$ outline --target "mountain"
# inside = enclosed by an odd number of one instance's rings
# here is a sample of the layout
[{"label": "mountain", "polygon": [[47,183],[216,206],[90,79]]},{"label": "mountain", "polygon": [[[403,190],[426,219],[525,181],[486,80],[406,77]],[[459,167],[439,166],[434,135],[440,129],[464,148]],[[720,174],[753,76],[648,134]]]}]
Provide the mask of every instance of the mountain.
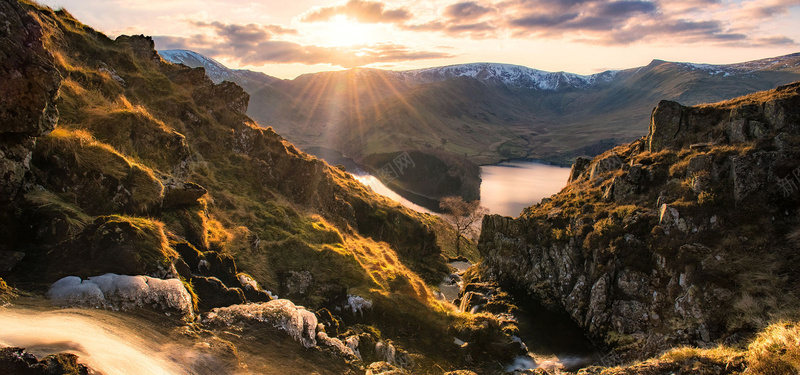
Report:
[{"label": "mountain", "polygon": [[[638,138],[647,133],[648,114],[660,99],[677,100],[687,104],[714,102],[800,80],[800,53],[784,56],[730,65],[691,64],[655,60],[643,67],[585,75],[557,72],[553,73],[514,65],[487,63],[466,64],[406,71],[391,71],[357,68],[345,71],[305,74],[293,79],[248,90],[252,102],[248,114],[263,126],[271,126],[301,148],[333,150],[376,171],[383,166],[369,162],[384,159],[370,155],[434,149],[465,158],[477,164],[495,163],[504,159],[525,158],[538,159],[569,166],[577,155],[593,156],[623,142]],[[442,196],[401,176],[396,182],[408,190],[428,196]],[[471,199],[478,194],[462,191],[457,193]],[[479,176],[470,176],[467,180],[479,182]],[[454,171],[464,163],[451,164]]]},{"label": "mountain", "polygon": [[[561,192],[525,209],[519,219],[491,215],[484,218],[479,246],[485,279],[493,279],[570,317],[613,361],[624,362],[658,356],[662,361],[706,357],[698,361],[769,374],[773,365],[778,373],[793,373],[797,362],[782,356],[779,341],[800,333],[797,323],[800,277],[797,265],[800,201],[796,169],[800,162],[800,81],[784,86],[719,103],[689,106],[670,101],[660,101],[651,116],[648,136],[612,149],[592,159],[579,158],[572,169],[568,185]],[[709,352],[678,350],[661,356],[664,351],[677,347],[710,348],[725,345]],[[764,352],[763,345],[775,345],[775,352]],[[714,70],[702,70],[703,74],[725,75]],[[678,65],[689,72],[702,68]],[[688,373],[705,373],[697,369]]]},{"label": "mountain", "polygon": [[159,55],[166,61],[177,64],[183,64],[190,67],[203,67],[208,77],[215,83],[220,83],[224,81],[231,81],[244,88],[249,89],[256,89],[261,86],[274,84],[281,80],[275,77],[272,77],[263,73],[244,69],[230,69],[213,59],[192,51],[186,50],[165,50],[159,51]]}]

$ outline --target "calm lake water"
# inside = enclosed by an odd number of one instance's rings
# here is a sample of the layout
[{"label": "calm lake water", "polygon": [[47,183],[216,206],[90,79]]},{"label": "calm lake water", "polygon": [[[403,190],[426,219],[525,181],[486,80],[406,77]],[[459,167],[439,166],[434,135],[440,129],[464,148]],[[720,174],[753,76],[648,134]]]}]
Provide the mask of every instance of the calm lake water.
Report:
[{"label": "calm lake water", "polygon": [[[551,196],[559,191],[565,186],[571,169],[534,162],[520,161],[511,161],[494,165],[482,166],[481,204],[488,209],[490,213],[516,217],[520,214],[523,208],[540,202],[542,198]],[[435,213],[430,209],[414,203],[388,188],[377,178],[368,174],[352,175],[363,184],[370,187],[375,192],[390,198],[414,210],[427,213]]]},{"label": "calm lake water", "polygon": [[403,205],[404,206],[423,213],[434,214],[432,211],[420,205],[418,205],[401,196],[384,185],[377,177],[365,173],[363,174],[351,174],[353,177],[364,185],[370,188],[375,192],[391,199]]},{"label": "calm lake water", "polygon": [[491,213],[515,217],[519,215],[525,207],[538,203],[544,198],[559,192],[566,185],[570,172],[570,168],[561,167],[534,162],[520,161],[511,161],[494,165],[482,166],[481,203],[484,207],[488,208]]}]

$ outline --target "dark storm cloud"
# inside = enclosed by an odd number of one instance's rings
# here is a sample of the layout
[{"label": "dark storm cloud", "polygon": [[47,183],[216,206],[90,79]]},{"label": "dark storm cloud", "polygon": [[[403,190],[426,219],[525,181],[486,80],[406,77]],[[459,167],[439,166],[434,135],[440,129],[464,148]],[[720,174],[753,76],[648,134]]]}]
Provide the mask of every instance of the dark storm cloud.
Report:
[{"label": "dark storm cloud", "polygon": [[311,10],[301,17],[301,21],[310,22],[326,21],[338,15],[343,15],[364,23],[401,23],[413,17],[410,12],[402,8],[392,9],[387,10],[385,4],[379,1],[359,0],[349,0],[347,3],[335,6],[315,8]]},{"label": "dark storm cloud", "polygon": [[244,64],[257,66],[272,63],[330,64],[348,68],[378,62],[390,62],[452,57],[450,54],[432,51],[422,51],[414,50],[402,45],[391,43],[383,43],[346,47],[326,47],[300,44],[295,42],[274,39],[276,35],[294,33],[291,29],[279,28],[254,24],[240,25],[215,23],[195,23],[198,25],[212,29],[215,35],[213,37],[201,34],[190,37],[158,36],[154,38],[158,49],[186,49],[196,51],[207,56],[217,58],[227,58]]},{"label": "dark storm cloud", "polygon": [[646,1],[616,1],[603,4],[598,7],[597,15],[601,17],[621,17],[633,13],[652,13],[658,8],[654,3]]},{"label": "dark storm cloud", "polygon": [[536,29],[541,29],[559,26],[576,19],[580,15],[577,13],[573,13],[569,14],[554,15],[550,14],[531,14],[524,17],[510,20],[509,24],[513,27]]}]

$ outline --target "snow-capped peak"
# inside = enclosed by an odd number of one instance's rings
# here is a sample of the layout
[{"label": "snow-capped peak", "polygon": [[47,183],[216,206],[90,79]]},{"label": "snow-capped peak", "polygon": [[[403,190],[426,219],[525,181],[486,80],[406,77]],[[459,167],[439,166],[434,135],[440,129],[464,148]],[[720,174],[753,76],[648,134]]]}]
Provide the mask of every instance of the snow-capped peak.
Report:
[{"label": "snow-capped peak", "polygon": [[167,50],[159,51],[159,54],[167,61],[173,63],[180,63],[192,67],[203,67],[206,71],[207,76],[215,83],[219,83],[226,80],[231,80],[236,74],[234,70],[228,68],[221,63],[212,58],[207,57],[193,51],[178,49],[174,50]]},{"label": "snow-capped peak", "polygon": [[546,90],[554,90],[570,88],[583,88],[598,82],[606,82],[612,79],[619,71],[608,71],[592,75],[581,75],[563,72],[549,72],[516,65],[493,63],[473,63],[399,72],[413,80],[434,82],[456,77],[470,77],[487,82],[501,83],[509,86],[522,88]]}]

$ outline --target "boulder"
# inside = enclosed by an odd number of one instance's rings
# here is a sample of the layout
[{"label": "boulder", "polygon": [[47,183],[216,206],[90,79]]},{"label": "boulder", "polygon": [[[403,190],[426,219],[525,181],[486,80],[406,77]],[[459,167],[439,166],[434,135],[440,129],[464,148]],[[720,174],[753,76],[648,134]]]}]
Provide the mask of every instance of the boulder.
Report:
[{"label": "boulder", "polygon": [[773,168],[780,156],[778,152],[772,151],[762,151],[740,156],[735,156],[731,158],[731,167],[734,196],[737,203],[742,202],[752,194],[760,190],[766,186],[772,186],[776,178],[773,174]]},{"label": "boulder", "polygon": [[127,275],[145,275],[166,276],[174,273],[171,260],[178,256],[169,246],[161,224],[147,219],[112,215],[98,217],[74,239],[65,245],[64,249],[52,251],[48,260],[52,276],[65,275],[89,276],[107,273],[113,273]]},{"label": "boulder", "polygon": [[615,154],[610,155],[599,159],[595,159],[592,163],[590,167],[589,175],[589,179],[594,180],[599,178],[603,174],[608,172],[617,170],[622,168],[624,164],[619,156]]},{"label": "boulder", "polygon": [[581,157],[577,157],[573,165],[572,165],[568,182],[573,182],[577,180],[581,177],[583,173],[589,165],[591,161],[591,158]]},{"label": "boulder", "polygon": [[281,278],[280,287],[281,295],[284,295],[290,298],[292,297],[299,298],[305,296],[314,281],[313,275],[308,271],[290,271]]},{"label": "boulder", "polygon": [[163,207],[170,208],[188,206],[196,204],[198,200],[207,193],[207,190],[198,184],[190,182],[179,181],[171,177],[161,180],[164,187]]},{"label": "boulder", "polygon": [[47,356],[40,360],[33,354],[22,348],[14,347],[0,348],[0,373],[11,375],[36,375],[59,374],[82,375],[88,375],[89,371],[88,367],[82,364],[78,363],[78,356],[70,353],[60,353]]},{"label": "boulder", "polygon": [[684,113],[684,107],[677,102],[662,100],[653,111],[650,125],[649,134],[647,138],[648,148],[649,152],[657,152],[665,148],[671,147],[673,142],[679,134]]},{"label": "boulder", "polygon": [[246,299],[243,292],[240,288],[229,288],[221,281],[215,277],[211,277],[195,276],[190,281],[194,290],[198,297],[198,307],[202,310],[210,310],[214,308],[223,307],[244,303]]}]

